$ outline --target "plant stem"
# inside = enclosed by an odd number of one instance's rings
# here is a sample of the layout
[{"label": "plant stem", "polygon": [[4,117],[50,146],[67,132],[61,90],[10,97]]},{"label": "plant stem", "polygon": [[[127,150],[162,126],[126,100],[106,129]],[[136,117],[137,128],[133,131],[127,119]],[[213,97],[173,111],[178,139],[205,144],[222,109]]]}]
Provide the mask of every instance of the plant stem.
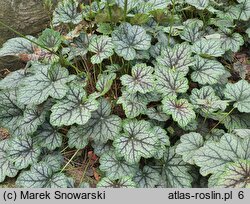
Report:
[{"label": "plant stem", "polygon": [[74,158],[80,150],[79,148],[70,159],[62,169],[60,172],[60,173],[63,172],[70,163]]},{"label": "plant stem", "polygon": [[124,3],[124,21],[126,21],[127,14],[127,10],[128,0],[125,0]]},{"label": "plant stem", "polygon": [[208,132],[210,133],[222,122],[227,118],[225,117],[227,117],[232,113],[235,108],[234,106],[222,119],[218,121],[218,123]]},{"label": "plant stem", "polygon": [[172,10],[171,11],[171,21],[170,24],[171,22],[170,27],[168,38],[168,46],[170,46],[170,37],[171,35],[174,22],[174,18],[175,8],[175,0],[170,1],[172,2],[173,6]]}]

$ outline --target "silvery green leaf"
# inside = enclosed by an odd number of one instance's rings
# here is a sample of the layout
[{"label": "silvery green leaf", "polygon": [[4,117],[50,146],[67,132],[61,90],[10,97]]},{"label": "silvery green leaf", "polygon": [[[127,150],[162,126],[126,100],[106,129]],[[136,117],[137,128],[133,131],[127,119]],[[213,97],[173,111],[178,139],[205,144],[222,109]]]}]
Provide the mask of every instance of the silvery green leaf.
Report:
[{"label": "silvery green leaf", "polygon": [[154,156],[154,158],[159,159],[161,159],[163,156],[166,149],[166,146],[170,146],[170,141],[166,131],[162,128],[159,126],[155,126],[154,125],[153,130],[157,136],[159,141],[157,145],[157,150]]},{"label": "silvery green leaf", "polygon": [[191,56],[191,52],[190,45],[187,43],[183,43],[181,44],[177,44],[173,47],[175,48],[167,47],[162,50],[162,51],[160,56],[156,58],[157,61],[161,66],[170,68],[183,73],[185,75],[187,74],[189,69],[188,67],[193,64],[193,60],[194,61]]},{"label": "silvery green leaf", "polygon": [[245,138],[250,136],[250,129],[234,129],[233,132],[234,134],[242,138]]},{"label": "silvery green leaf", "polygon": [[103,33],[101,34],[107,35],[111,34],[113,29],[110,23],[99,23],[97,26],[99,27],[96,29],[99,33]]},{"label": "silvery green leaf", "polygon": [[112,73],[116,73],[117,71],[121,70],[121,66],[118,64],[110,64],[112,65],[107,65],[106,68],[107,68],[104,72]]},{"label": "silvery green leaf", "polygon": [[98,107],[98,103],[95,99],[87,98],[87,94],[83,88],[74,84],[70,84],[69,90],[67,94],[63,99],[59,101],[54,105],[52,106],[51,110],[52,112],[50,116],[50,123],[54,126],[71,125],[75,123],[81,125],[85,125],[83,124],[87,123],[91,116],[91,112],[95,111]]},{"label": "silvery green leaf", "polygon": [[42,33],[40,37],[39,35],[38,42],[39,44],[55,52],[58,50],[62,42],[61,36],[59,32],[55,31],[52,29],[46,28],[48,29],[45,29]]},{"label": "silvery green leaf", "polygon": [[71,148],[76,147],[78,149],[82,149],[86,147],[88,145],[89,141],[89,135],[84,134],[89,130],[84,129],[80,126],[71,126],[71,127],[67,133],[67,137],[69,138],[68,143],[69,147]]},{"label": "silvery green leaf", "polygon": [[77,148],[84,148],[88,143],[89,139],[93,139],[95,143],[103,144],[107,142],[108,140],[112,140],[116,138],[118,135],[121,129],[121,120],[119,116],[115,115],[111,115],[111,105],[106,99],[102,98],[98,100],[99,104],[100,104],[97,110],[93,112],[91,117],[87,123],[85,125],[76,127],[72,127],[68,133],[69,142],[69,146],[71,147],[75,146]]},{"label": "silvery green leaf", "polygon": [[51,154],[49,154],[43,157],[42,161],[47,163],[53,171],[53,172],[60,171],[61,168],[64,162],[64,158],[62,154],[59,152],[54,152]]},{"label": "silvery green leaf", "polygon": [[182,39],[189,42],[193,43],[200,39],[202,35],[201,28],[204,25],[200,26],[198,22],[192,22],[187,24],[186,24],[183,30],[180,34],[181,39]]},{"label": "silvery green leaf", "polygon": [[225,167],[224,171],[220,176],[218,179],[217,184],[215,187],[224,188],[250,188],[250,182],[248,178],[250,173],[250,161],[248,160],[239,160],[233,163],[228,163]]},{"label": "silvery green leaf", "polygon": [[69,74],[67,69],[62,67],[58,64],[52,65],[42,65],[41,63],[39,68],[33,76],[30,76],[24,79],[22,85],[19,90],[18,93],[18,99],[20,103],[27,104],[33,104],[35,105],[40,104],[46,100],[50,96],[53,98],[58,99],[62,99],[66,94],[68,90],[66,83],[74,79],[69,77]]},{"label": "silvery green leaf", "polygon": [[8,152],[11,147],[9,145],[9,140],[5,139],[7,140],[4,140],[0,141],[0,183],[4,181],[6,177],[6,176],[11,177],[15,177],[17,175],[18,171],[18,169],[14,166],[13,162],[10,161],[8,154]]},{"label": "silvery green leaf", "polygon": [[162,173],[161,178],[165,184],[164,187],[171,188],[191,188],[192,178],[188,171],[190,170],[189,166],[182,160],[181,156],[175,153],[175,147],[168,147],[166,151],[162,160],[163,167],[162,165],[161,167],[161,171]]},{"label": "silvery green leaf", "polygon": [[220,110],[224,111],[226,108],[228,104],[228,101],[219,100],[221,99],[219,97],[215,95],[215,92],[212,87],[208,86],[204,86],[200,89],[196,89],[198,88],[193,89],[190,96],[190,100],[196,109],[200,110],[205,113],[211,113]]},{"label": "silvery green leaf", "polygon": [[134,176],[139,169],[139,164],[128,164],[123,157],[118,157],[113,151],[109,151],[101,156],[99,160],[100,164],[99,169],[100,167],[100,170],[105,172],[106,177],[113,180],[122,178],[126,176],[130,176],[130,177]]},{"label": "silvery green leaf", "polygon": [[195,7],[200,10],[204,10],[208,5],[209,4],[209,0],[185,0],[185,2]]},{"label": "silvery green leaf", "polygon": [[215,60],[205,59],[201,57],[197,56],[195,56],[195,63],[192,67],[191,65],[192,70],[194,70],[191,75],[191,77],[192,81],[197,82],[204,85],[207,84],[213,84],[217,83],[220,78],[220,76],[226,73],[224,66],[219,62]]},{"label": "silvery green leaf", "polygon": [[109,151],[113,151],[114,149],[114,148],[111,143],[108,142],[104,144],[95,143],[91,143],[91,145],[94,149],[95,150],[94,153],[98,156],[100,157],[102,155],[109,152]]},{"label": "silvery green leaf", "polygon": [[166,9],[167,7],[171,2],[170,0],[141,0],[143,1],[138,1],[138,4],[136,8],[135,9],[136,12],[139,13],[148,13],[155,10],[162,9]]},{"label": "silvery green leaf", "polygon": [[224,134],[226,135],[222,136],[220,142],[208,142],[196,152],[194,158],[195,164],[201,167],[200,172],[203,176],[205,176],[211,173],[216,173],[216,172],[224,170],[226,164],[237,161],[239,159],[248,159],[249,161],[250,155],[250,145],[249,147],[250,142],[250,138],[246,138],[242,139],[232,134]]},{"label": "silvery green leaf", "polygon": [[25,135],[27,134],[31,134],[35,132],[37,130],[38,126],[42,125],[45,121],[45,118],[47,113],[46,109],[42,106],[35,106],[31,107],[26,107],[26,108],[23,113],[23,117],[20,121],[18,125],[21,127],[20,130],[21,134]]},{"label": "silvery green leaf", "polygon": [[196,117],[195,113],[193,110],[193,106],[185,99],[181,99],[177,100],[176,98],[171,98],[165,97],[162,101],[163,107],[163,111],[167,114],[171,114],[174,121],[175,121],[182,127],[184,127]]},{"label": "silvery green leaf", "polygon": [[22,81],[26,76],[25,74],[25,70],[23,69],[18,70],[13,72],[10,72],[4,79],[0,80],[0,89],[13,89],[18,87]]},{"label": "silvery green leaf", "polygon": [[250,128],[250,118],[249,114],[245,113],[245,114],[234,113],[229,115],[222,121],[222,122],[228,130],[229,131],[231,131],[235,129]]},{"label": "silvery green leaf", "polygon": [[218,129],[214,128],[216,129],[211,130],[211,132],[209,132],[209,133],[205,135],[205,140],[208,141],[212,141],[219,142],[221,138],[225,133],[226,132],[222,129]]},{"label": "silvery green leaf", "polygon": [[163,112],[162,107],[163,106],[157,106],[155,110],[155,108],[148,108],[146,111],[146,115],[151,119],[153,119],[159,121],[167,121],[170,117],[166,114]]},{"label": "silvery green leaf", "polygon": [[159,185],[160,179],[160,175],[158,171],[148,166],[144,166],[143,169],[143,170],[138,171],[133,179],[137,184],[139,188],[154,188],[158,183]]},{"label": "silvery green leaf", "polygon": [[250,26],[245,32],[247,33],[249,39],[250,37]]},{"label": "silvery green leaf", "polygon": [[177,145],[176,149],[176,153],[182,155],[182,157],[183,161],[192,164],[194,164],[194,162],[193,158],[196,152],[199,148],[203,146],[204,142],[203,137],[198,133],[194,132],[190,132],[190,133],[182,135],[180,138],[180,141],[181,143]]},{"label": "silvery green leaf", "polygon": [[23,38],[21,37],[12,38],[8,40],[5,42],[0,50],[0,57],[9,56],[16,56],[20,57],[23,54],[31,55],[35,53],[35,48],[36,48],[33,43],[27,39],[35,40],[34,37],[30,36],[27,36],[28,39]]},{"label": "silvery green leaf", "polygon": [[143,96],[137,93],[132,94],[127,92],[123,91],[122,96],[120,96],[117,102],[117,104],[122,104],[123,110],[124,110],[126,115],[128,118],[132,118],[136,117],[141,114],[145,112],[146,108],[147,102]]},{"label": "silvery green leaf", "polygon": [[68,45],[70,46],[62,48],[62,54],[66,54],[68,55],[67,59],[70,60],[74,59],[76,57],[80,56],[84,56],[88,51],[89,42],[91,38],[85,32],[81,32],[78,37],[72,39],[74,40]]},{"label": "silvery green leaf", "polygon": [[16,132],[17,129],[19,129],[19,123],[23,118],[23,116],[24,106],[19,104],[17,100],[17,90],[15,89],[13,90],[6,90],[0,91],[0,122],[1,126],[8,129],[12,134]]},{"label": "silvery green leaf", "polygon": [[[127,12],[128,12],[136,7],[140,2],[136,0],[127,0]],[[125,8],[125,0],[115,0],[118,6],[123,9]]]},{"label": "silvery green leaf", "polygon": [[37,139],[39,142],[41,147],[45,147],[49,149],[49,150],[53,150],[62,145],[62,138],[63,134],[60,133],[58,129],[58,128],[52,126],[50,123],[46,122],[44,124],[40,126],[35,134],[34,134]]},{"label": "silvery green leaf", "polygon": [[96,54],[92,56],[91,59],[92,64],[98,64],[102,62],[103,60],[108,58],[113,55],[114,52],[113,51],[114,46],[112,42],[110,37],[102,35],[100,36],[96,36],[91,39],[88,50]]},{"label": "silvery green leaf", "polygon": [[139,121],[135,119],[133,120],[129,120],[125,121],[123,125],[123,129],[124,131],[117,137],[115,139],[113,144],[116,150],[117,154],[124,157],[126,161],[130,164],[133,164],[138,163],[141,158],[141,157],[148,158],[153,157],[156,151],[156,145],[158,142],[158,138],[154,131],[152,129],[149,122],[142,120]]},{"label": "silvery green leaf", "polygon": [[242,4],[238,4],[234,6],[234,5],[229,7],[226,11],[226,15],[230,16],[232,18],[237,20],[239,19],[244,21],[248,21],[250,17],[250,2],[247,0],[245,2],[245,0],[241,2],[240,3]]},{"label": "silvery green leaf", "polygon": [[147,66],[146,64],[142,63],[140,64],[136,64],[136,65],[132,67],[131,76],[127,74],[123,75],[120,79],[123,86],[126,86],[127,91],[130,93],[134,93],[139,92],[144,94],[145,93],[152,91],[154,87],[154,77],[152,73],[154,72],[153,67]]},{"label": "silvery green leaf", "polygon": [[38,142],[34,140],[34,138],[28,135],[20,135],[13,138],[11,138],[10,143],[11,148],[8,150],[8,154],[10,159],[14,164],[15,162],[15,167],[19,169],[23,169],[27,167],[32,164],[36,163],[41,152],[41,148],[39,147]]},{"label": "silvery green leaf", "polygon": [[32,188],[66,188],[67,186],[67,177],[62,173],[58,173],[54,172],[50,165],[46,162],[41,162],[31,166],[31,169],[27,171],[23,171],[19,176],[16,181],[16,185],[19,187]]},{"label": "silvery green leaf", "polygon": [[53,18],[52,22],[53,26],[57,26],[61,24],[62,23],[73,24],[77,24],[81,22],[82,20],[82,16],[81,14],[77,12],[78,4],[79,4],[77,0],[63,0],[59,2],[56,8],[53,13]]},{"label": "silvery green leaf", "polygon": [[102,95],[106,94],[110,89],[116,77],[116,74],[114,73],[103,73],[98,75],[98,80],[96,84],[96,88],[101,94]]},{"label": "silvery green leaf", "polygon": [[225,51],[221,47],[221,43],[220,39],[209,39],[201,38],[201,39],[197,41],[194,43],[192,48],[195,53],[200,55],[203,56],[209,56],[218,57],[223,55]]},{"label": "silvery green leaf", "polygon": [[230,50],[234,52],[237,52],[244,43],[243,37],[238,33],[234,33],[230,35],[227,34],[223,34],[221,38],[221,44],[222,48],[226,51]]},{"label": "silvery green leaf", "polygon": [[137,187],[136,183],[134,181],[133,182],[131,177],[124,177],[118,180],[112,180],[106,177],[102,178],[99,182],[98,181],[97,188],[133,188]]},{"label": "silvery green leaf", "polygon": [[166,67],[159,66],[155,71],[156,85],[155,87],[156,91],[160,93],[164,96],[175,96],[179,93],[184,93],[188,90],[189,86],[188,85],[188,81],[186,77],[184,76],[183,72],[175,71],[172,70]]},{"label": "silvery green leaf", "polygon": [[241,80],[236,83],[233,84],[229,83],[226,85],[226,89],[224,91],[225,97],[229,99],[234,102],[234,105],[232,105],[236,108],[241,112],[250,113],[250,85],[248,81],[244,80]]},{"label": "silvery green leaf", "polygon": [[131,24],[127,23],[122,23],[117,29],[113,31],[112,36],[112,41],[115,47],[115,52],[126,60],[133,60],[136,56],[136,51],[143,50],[147,50],[150,48],[151,44],[151,38],[142,27],[136,25],[132,26]]}]

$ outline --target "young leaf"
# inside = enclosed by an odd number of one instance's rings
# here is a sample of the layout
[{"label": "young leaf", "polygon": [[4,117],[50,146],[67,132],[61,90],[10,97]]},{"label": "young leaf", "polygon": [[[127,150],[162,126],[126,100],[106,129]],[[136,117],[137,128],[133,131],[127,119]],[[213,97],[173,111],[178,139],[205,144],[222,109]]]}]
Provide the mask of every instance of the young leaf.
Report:
[{"label": "young leaf", "polygon": [[61,24],[60,23],[76,24],[80,23],[82,19],[82,15],[79,13],[77,11],[78,4],[79,4],[77,0],[63,0],[59,2],[53,14],[53,18],[52,22],[53,26],[57,26]]},{"label": "young leaf", "polygon": [[215,95],[215,92],[212,87],[208,86],[204,86],[200,89],[193,89],[191,94],[190,96],[190,100],[196,109],[200,109],[202,112],[207,113],[211,113],[220,110],[224,111],[226,108],[228,104],[227,101],[220,100],[220,98],[219,97]]},{"label": "young leaf", "polygon": [[241,80],[234,84],[232,84],[228,83],[224,92],[226,98],[227,98],[233,101],[234,103],[234,107],[238,109],[241,112],[250,113],[250,83],[245,80]]},{"label": "young leaf", "polygon": [[67,177],[62,173],[58,173],[54,172],[50,165],[45,162],[41,162],[36,164],[32,165],[30,170],[22,172],[17,179],[16,184],[18,187],[33,188],[66,188],[67,186]]},{"label": "young leaf", "polygon": [[105,95],[110,89],[113,83],[113,82],[116,78],[116,74],[114,73],[103,73],[98,75],[98,80],[96,84],[96,88],[100,93],[101,95]]},{"label": "young leaf", "polygon": [[160,175],[158,171],[148,166],[144,166],[143,169],[143,170],[138,171],[133,179],[137,184],[138,184],[139,188],[154,188],[158,183],[159,185],[160,179]]},{"label": "young leaf", "polygon": [[117,29],[113,31],[112,36],[112,41],[114,44],[115,48],[115,52],[126,60],[133,60],[136,56],[136,51],[139,50],[147,50],[150,48],[151,44],[151,38],[142,27],[136,25],[132,26],[131,24],[127,23],[122,23]]},{"label": "young leaf", "polygon": [[116,150],[116,151],[119,155],[124,156],[125,160],[130,164],[133,164],[138,163],[141,157],[148,158],[153,156],[156,151],[156,145],[158,141],[158,139],[151,127],[149,123],[143,120],[138,121],[134,119],[135,120],[128,120],[124,122],[123,129],[124,131],[119,137],[115,138],[113,145],[115,146]]},{"label": "young leaf", "polygon": [[134,188],[136,187],[136,183],[133,181],[132,181],[131,177],[124,177],[118,180],[112,180],[106,177],[102,178],[99,182],[98,181],[97,188]]},{"label": "young leaf", "polygon": [[182,99],[178,100],[175,98],[171,98],[165,97],[162,101],[163,107],[163,111],[167,114],[171,114],[173,118],[173,120],[177,122],[181,127],[184,127],[196,117],[194,110],[193,112],[193,107],[186,99]]},{"label": "young leaf", "polygon": [[217,57],[222,56],[225,52],[226,51],[221,48],[221,43],[220,39],[208,39],[202,38],[194,43],[192,48],[195,53],[200,55],[203,56],[210,56]]},{"label": "young leaf", "polygon": [[100,163],[100,167],[99,165],[100,170],[105,172],[106,173],[106,177],[112,180],[118,179],[122,178],[126,176],[134,176],[139,169],[139,165],[137,164],[128,164],[124,159],[124,158],[119,157],[112,151],[110,151],[102,155],[101,156],[99,161]]},{"label": "young leaf", "polygon": [[87,95],[85,91],[82,87],[77,85],[73,83],[73,84],[70,85],[69,90],[67,94],[64,99],[59,101],[54,105],[52,106],[51,110],[52,112],[50,118],[50,123],[55,126],[70,125],[74,124],[75,123],[81,125],[85,125],[83,124],[87,123],[91,116],[91,112],[95,111],[98,107],[98,103],[97,101],[93,99],[87,98]]},{"label": "young leaf", "polygon": [[9,140],[5,139],[7,140],[4,140],[0,141],[0,183],[4,181],[6,176],[11,177],[15,177],[17,175],[18,171],[18,169],[14,166],[13,162],[11,162],[8,156],[8,152],[10,148],[12,148],[9,144]]},{"label": "young leaf", "polygon": [[40,104],[46,100],[50,96],[57,99],[62,99],[66,94],[68,90],[66,83],[72,80],[73,78],[69,76],[68,70],[67,69],[62,67],[58,64],[52,65],[43,65],[41,63],[39,69],[36,70],[35,74],[24,79],[23,83],[18,92],[18,99],[20,103],[27,104],[33,104],[35,105]]},{"label": "young leaf", "polygon": [[196,152],[199,148],[203,146],[204,141],[202,136],[198,133],[193,132],[186,134],[185,134],[181,136],[180,141],[181,143],[177,145],[176,149],[176,153],[182,155],[183,161],[192,164],[194,164],[194,162],[193,158]]},{"label": "young leaf", "polygon": [[47,29],[49,28],[45,29],[42,33],[42,34],[38,39],[38,43],[43,46],[46,47],[55,52],[59,49],[60,46],[62,41],[61,38],[60,33],[56,31],[52,30],[54,29]]},{"label": "young leaf", "polygon": [[15,163],[15,167],[19,169],[23,169],[27,167],[31,164],[32,164],[36,163],[41,152],[41,148],[39,147],[38,142],[34,140],[35,139],[28,135],[21,136],[20,134],[20,136],[12,138],[10,141],[10,146],[13,147],[9,149],[8,152],[9,157],[11,161]]},{"label": "young leaf", "polygon": [[187,3],[195,7],[200,10],[204,10],[208,5],[209,4],[209,0],[185,0],[186,2]]},{"label": "young leaf", "polygon": [[134,93],[139,92],[144,94],[145,93],[152,91],[154,87],[154,78],[152,74],[153,70],[154,71],[152,67],[148,66],[145,64],[136,64],[136,65],[132,67],[132,76],[126,74],[121,77],[120,79],[122,83],[123,86],[126,86],[127,91],[130,93]]},{"label": "young leaf", "polygon": [[191,57],[191,52],[190,45],[187,43],[181,43],[183,44],[178,44],[174,46],[174,48],[169,47],[163,48],[163,49],[160,56],[156,58],[157,61],[161,66],[170,68],[183,73],[185,75],[187,74],[189,69],[188,67],[193,64],[193,60],[194,61]]},{"label": "young leaf", "polygon": [[98,64],[102,62],[103,60],[108,58],[113,55],[113,47],[114,47],[110,37],[102,35],[103,36],[96,36],[91,39],[88,50],[96,54],[92,56],[91,59],[92,64]]},{"label": "young leaf", "polygon": [[38,141],[41,146],[41,147],[45,147],[49,149],[49,150],[53,150],[62,145],[62,134],[58,132],[58,128],[52,126],[50,123],[46,122],[44,124],[40,126],[35,134],[34,134]]},{"label": "young leaf", "polygon": [[172,71],[171,69],[164,67],[160,67],[162,66],[158,67],[157,68],[155,72],[156,82],[156,90],[164,96],[175,96],[179,93],[184,93],[188,90],[189,86],[188,85],[188,81],[185,77],[183,73],[183,72],[176,71]]},{"label": "young leaf", "polygon": [[191,67],[194,71],[192,72],[191,77],[192,81],[197,82],[204,85],[207,84],[214,84],[218,82],[220,78],[220,76],[226,73],[224,66],[219,62],[214,60],[206,59],[202,58],[198,56],[195,56],[195,64],[192,66]]}]

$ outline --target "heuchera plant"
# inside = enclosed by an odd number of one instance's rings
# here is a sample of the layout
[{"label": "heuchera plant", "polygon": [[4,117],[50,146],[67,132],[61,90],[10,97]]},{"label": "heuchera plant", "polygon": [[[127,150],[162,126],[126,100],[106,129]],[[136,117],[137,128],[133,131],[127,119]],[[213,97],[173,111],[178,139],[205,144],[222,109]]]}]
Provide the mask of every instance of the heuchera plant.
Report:
[{"label": "heuchera plant", "polygon": [[[238,62],[235,53],[249,46],[250,28],[250,0],[106,0],[94,1],[89,5],[80,4],[75,0],[61,0],[54,11],[51,26],[42,32],[38,37],[22,36],[8,40],[0,50],[0,56],[16,56],[28,63],[25,68],[12,72],[0,81],[0,127],[7,129],[10,136],[0,141],[0,182],[4,182],[8,177],[16,177],[16,187],[140,187],[144,188],[161,187],[175,188],[182,187],[250,187],[250,85],[246,65]],[[75,177],[75,171],[81,172],[80,179]]]}]

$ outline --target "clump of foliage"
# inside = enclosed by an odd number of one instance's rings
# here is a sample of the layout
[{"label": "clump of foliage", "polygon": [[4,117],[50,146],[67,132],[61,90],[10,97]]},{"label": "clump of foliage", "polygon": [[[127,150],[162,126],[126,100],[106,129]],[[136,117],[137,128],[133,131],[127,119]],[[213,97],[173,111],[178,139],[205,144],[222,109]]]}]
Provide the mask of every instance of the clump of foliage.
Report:
[{"label": "clump of foliage", "polygon": [[[76,187],[76,181],[70,177],[68,167],[83,161],[83,155],[88,151],[95,159],[89,159],[78,187],[94,186],[86,178],[87,165],[95,169],[94,175],[90,176],[101,187],[250,187],[250,85],[246,66],[238,63],[234,54],[250,44],[250,1],[244,0],[106,0],[94,1],[89,5],[80,4],[75,0],[62,0],[54,10],[51,27],[43,31],[39,37],[23,36],[8,40],[0,50],[0,56],[14,55],[27,62],[26,68],[10,73],[0,81],[0,124],[9,131],[11,136],[0,142],[0,183],[8,177],[17,177],[16,187]],[[237,70],[233,67],[237,63]]]}]

